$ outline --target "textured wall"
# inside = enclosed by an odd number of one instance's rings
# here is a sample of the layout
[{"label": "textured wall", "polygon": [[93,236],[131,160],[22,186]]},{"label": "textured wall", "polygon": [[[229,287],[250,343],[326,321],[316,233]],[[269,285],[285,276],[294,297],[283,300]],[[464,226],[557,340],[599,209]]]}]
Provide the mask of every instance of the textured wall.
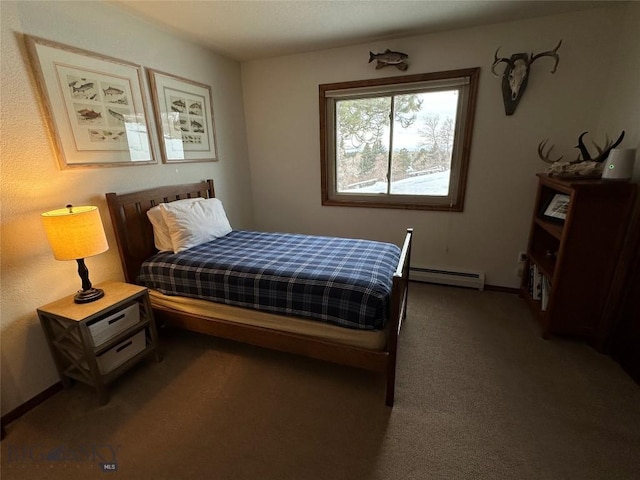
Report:
[{"label": "textured wall", "polygon": [[[44,211],[63,207],[66,203],[98,205],[110,245],[110,251],[86,260],[93,284],[108,279],[119,280],[123,278],[104,195],[108,191],[124,192],[166,184],[198,181],[207,178],[215,178],[217,195],[222,199],[233,227],[248,228],[252,223],[250,183],[239,65],[198,46],[183,41],[101,2],[3,2],[1,6],[2,35],[1,186],[1,292],[2,414],[6,413],[56,382],[57,376],[35,312],[37,307],[74,292],[81,287],[75,262],[61,262],[54,259],[46,240],[39,216]],[[145,166],[60,170],[56,160],[22,38],[22,33],[34,35],[178,75],[211,85],[213,98],[220,162],[173,165],[158,164]]]},{"label": "textured wall", "polygon": [[[537,144],[546,137],[573,160],[577,135],[586,130],[601,142],[609,127],[596,128],[607,88],[638,91],[637,76],[614,75],[610,67],[623,54],[625,69],[638,69],[640,57],[626,52],[638,52],[637,27],[623,20],[633,6],[613,4],[607,8],[400,39],[251,62],[242,64],[248,139],[252,177],[262,179],[253,185],[254,215],[259,229],[346,235],[399,242],[407,225],[415,227],[413,258],[414,266],[445,266],[484,271],[490,284],[517,288],[516,262],[519,251],[525,251],[536,186],[536,174],[546,168],[537,155]],[[453,213],[334,207],[321,207],[318,101],[318,84],[402,75],[393,68],[377,70],[367,63],[369,51],[378,52],[388,48],[409,54],[409,74],[473,67],[482,67],[464,213]],[[498,46],[503,57],[519,52],[538,52],[553,49],[562,38],[558,71],[552,75],[553,59],[543,57],[533,65],[527,90],[513,116],[504,116],[500,82],[489,70]],[[632,140],[638,133],[637,104],[618,103],[620,109],[611,111],[609,118],[635,116],[636,122],[624,122]]]}]

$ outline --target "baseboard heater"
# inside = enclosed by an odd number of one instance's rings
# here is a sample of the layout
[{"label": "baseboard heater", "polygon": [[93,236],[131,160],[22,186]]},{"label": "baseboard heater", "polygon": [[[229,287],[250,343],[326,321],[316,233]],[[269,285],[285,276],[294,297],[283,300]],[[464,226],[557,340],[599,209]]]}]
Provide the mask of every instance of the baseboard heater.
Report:
[{"label": "baseboard heater", "polygon": [[480,272],[465,271],[448,269],[449,268],[410,267],[410,280],[414,281],[441,284],[471,288],[477,289],[481,291],[484,289],[485,279],[484,273]]}]

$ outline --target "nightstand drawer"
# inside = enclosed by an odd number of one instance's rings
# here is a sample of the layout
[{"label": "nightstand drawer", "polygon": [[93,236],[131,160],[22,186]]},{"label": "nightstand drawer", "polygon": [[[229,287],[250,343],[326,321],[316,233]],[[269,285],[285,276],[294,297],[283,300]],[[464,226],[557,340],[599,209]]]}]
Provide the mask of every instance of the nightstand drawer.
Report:
[{"label": "nightstand drawer", "polygon": [[101,374],[106,374],[113,370],[131,358],[145,349],[146,343],[145,330],[143,329],[138,333],[96,357],[97,363]]},{"label": "nightstand drawer", "polygon": [[87,325],[92,338],[93,345],[96,347],[104,343],[115,336],[119,333],[136,324],[140,321],[139,303],[134,303],[128,307],[95,322]]}]

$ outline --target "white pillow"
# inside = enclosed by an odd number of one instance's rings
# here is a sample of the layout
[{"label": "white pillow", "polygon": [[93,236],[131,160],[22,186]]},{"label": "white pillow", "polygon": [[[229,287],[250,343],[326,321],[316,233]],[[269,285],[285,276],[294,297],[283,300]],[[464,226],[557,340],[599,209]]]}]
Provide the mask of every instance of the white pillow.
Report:
[{"label": "white pillow", "polygon": [[169,231],[174,253],[177,253],[203,243],[225,235],[232,231],[221,201],[215,198],[211,198],[189,203],[172,202],[158,205]]},{"label": "white pillow", "polygon": [[[173,251],[173,246],[168,227],[165,222],[160,209],[160,205],[153,207],[147,211],[147,215],[153,227],[155,247],[161,252]],[[179,203],[191,203],[205,199],[201,197],[191,198],[170,202],[176,204]]]}]

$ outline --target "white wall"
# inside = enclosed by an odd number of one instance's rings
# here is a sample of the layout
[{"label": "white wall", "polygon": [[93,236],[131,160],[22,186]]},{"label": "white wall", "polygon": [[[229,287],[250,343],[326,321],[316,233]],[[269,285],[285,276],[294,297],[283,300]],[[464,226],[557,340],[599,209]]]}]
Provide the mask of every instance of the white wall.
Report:
[{"label": "white wall", "polygon": [[608,53],[613,56],[613,60],[606,84],[603,85],[605,94],[602,104],[602,108],[598,130],[608,132],[612,139],[616,139],[621,131],[625,131],[625,138],[620,147],[637,148],[633,181],[640,182],[640,20],[640,2],[635,2],[625,10],[620,27],[620,47]]},{"label": "white wall", "polygon": [[[104,196],[107,191],[124,192],[162,185],[197,181],[209,178],[215,178],[217,195],[223,200],[232,225],[239,228],[252,227],[252,205],[239,64],[163,32],[101,2],[13,2],[1,1],[2,64],[1,129],[1,293],[2,415],[59,381],[35,311],[37,307],[73,293],[81,287],[75,263],[54,261],[39,218],[42,212],[68,204],[93,204],[99,206],[110,246],[107,253],[86,260],[93,284],[109,279],[121,280],[123,276]],[[189,78],[212,86],[220,162],[163,165],[160,160],[156,165],[59,171],[22,39],[23,32]]]},{"label": "white wall", "polygon": [[[258,229],[364,237],[400,243],[405,226],[415,227],[414,266],[446,266],[484,271],[488,284],[517,288],[516,262],[519,251],[525,251],[536,185],[536,173],[544,171],[546,165],[537,158],[537,144],[546,137],[568,158],[574,159],[578,151],[573,148],[580,132],[589,131],[588,139],[603,142],[605,133],[616,134],[617,121],[598,127],[607,84],[612,92],[621,87],[638,95],[638,77],[612,76],[611,67],[618,52],[630,52],[622,61],[627,69],[638,68],[639,58],[636,26],[622,20],[634,6],[612,4],[607,8],[435,34],[412,37],[245,63],[241,65],[253,190],[254,215]],[[377,70],[368,62],[368,51],[379,52],[387,48],[408,53],[410,62],[409,74],[473,67],[482,67],[464,213],[452,213],[321,206],[318,101],[318,84],[402,75],[393,68]],[[553,59],[543,58],[534,63],[527,90],[513,117],[504,116],[500,82],[489,70],[497,47],[501,45],[500,56],[521,52],[539,52],[553,48],[561,38],[559,69],[552,76]],[[630,138],[638,138],[637,106],[626,106],[627,115],[615,110],[609,116],[624,124]]]}]

